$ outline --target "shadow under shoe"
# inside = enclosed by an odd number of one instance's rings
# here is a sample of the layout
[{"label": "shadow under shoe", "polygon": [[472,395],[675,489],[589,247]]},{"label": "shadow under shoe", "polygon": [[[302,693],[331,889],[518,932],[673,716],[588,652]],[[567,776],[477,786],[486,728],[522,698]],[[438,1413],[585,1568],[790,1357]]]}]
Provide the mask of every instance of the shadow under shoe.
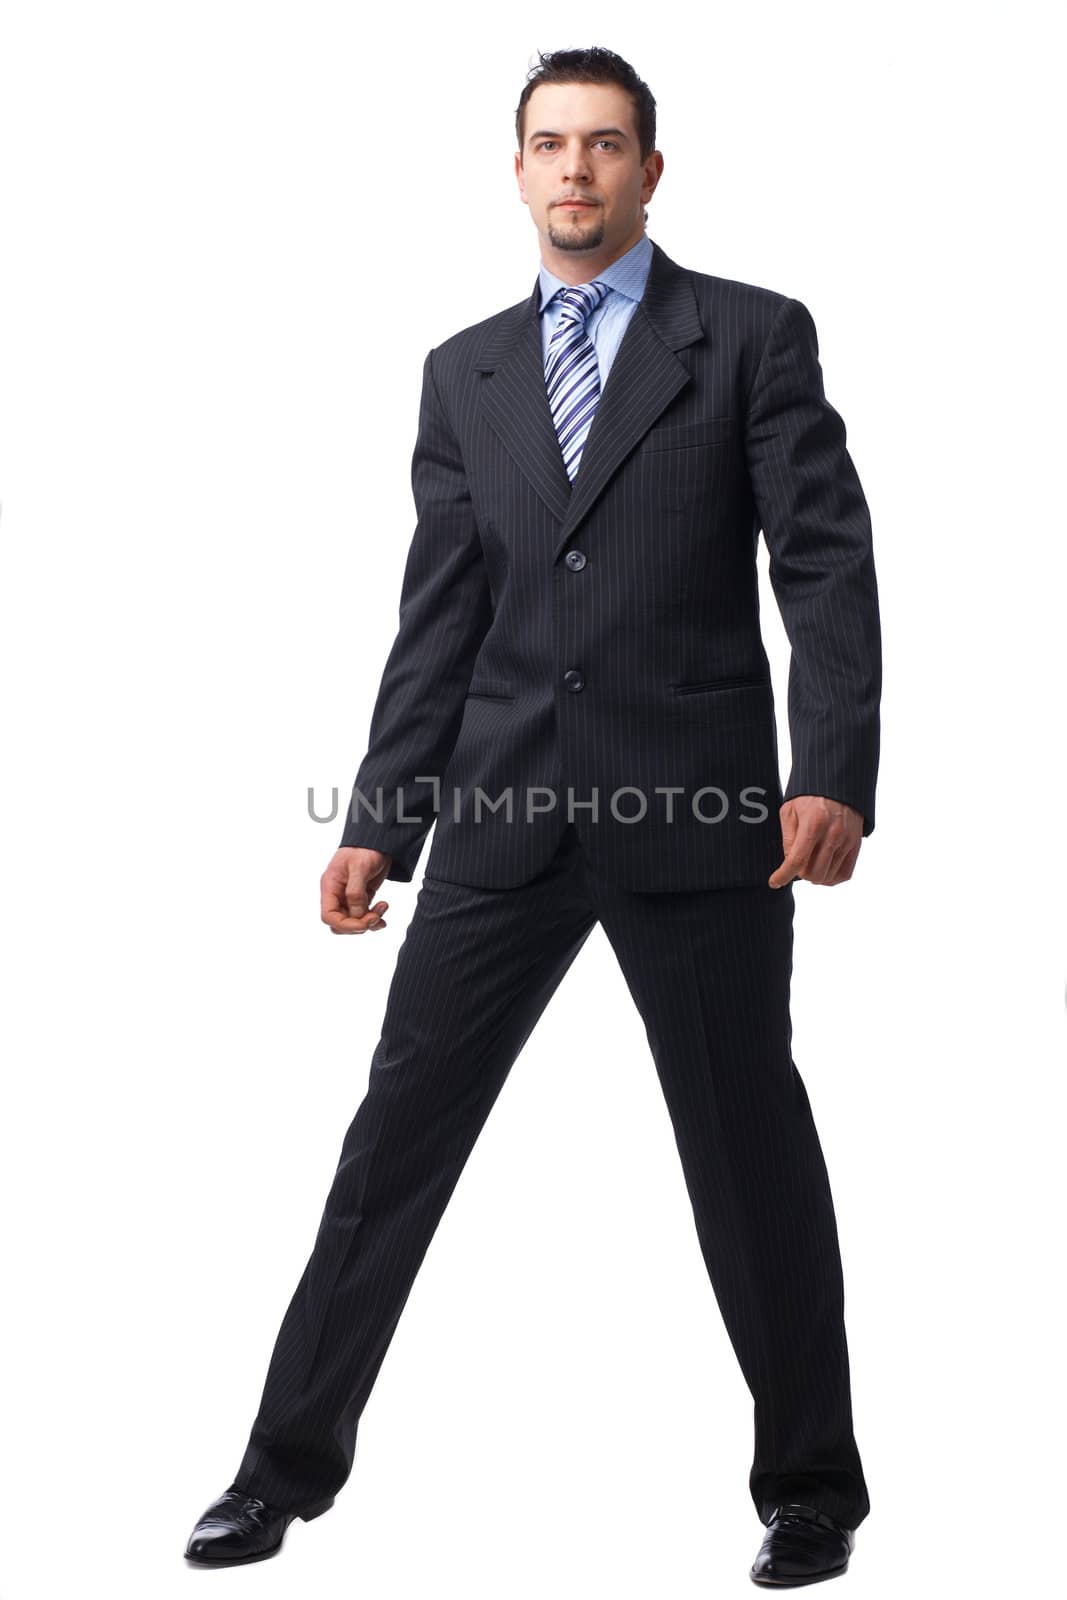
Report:
[{"label": "shadow under shoe", "polygon": [[186,1560],[203,1564],[239,1564],[267,1558],[277,1553],[281,1547],[288,1525],[297,1517],[307,1522],[331,1508],[334,1502],[333,1495],[301,1511],[282,1510],[232,1485],[208,1507],[192,1531],[185,1552]]},{"label": "shadow under shoe", "polygon": [[770,1586],[797,1586],[836,1577],[847,1570],[850,1556],[855,1546],[855,1533],[817,1509],[799,1503],[778,1505],[768,1523],[761,1547],[749,1574],[754,1583]]}]

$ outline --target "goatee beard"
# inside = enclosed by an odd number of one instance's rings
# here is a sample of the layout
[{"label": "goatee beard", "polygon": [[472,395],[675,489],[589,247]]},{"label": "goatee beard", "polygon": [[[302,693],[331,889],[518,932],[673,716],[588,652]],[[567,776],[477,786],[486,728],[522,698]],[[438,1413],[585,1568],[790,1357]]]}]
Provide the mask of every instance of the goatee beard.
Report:
[{"label": "goatee beard", "polygon": [[562,251],[585,251],[597,248],[602,244],[604,236],[603,220],[588,229],[575,224],[569,227],[562,227],[550,221],[548,227],[548,237],[553,247]]}]

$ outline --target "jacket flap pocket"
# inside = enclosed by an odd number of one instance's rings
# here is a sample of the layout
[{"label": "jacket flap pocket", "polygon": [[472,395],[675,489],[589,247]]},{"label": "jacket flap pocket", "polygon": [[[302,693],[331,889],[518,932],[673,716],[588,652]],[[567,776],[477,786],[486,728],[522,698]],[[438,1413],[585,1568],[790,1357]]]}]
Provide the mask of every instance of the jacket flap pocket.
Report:
[{"label": "jacket flap pocket", "polygon": [[648,451],[680,448],[721,443],[731,437],[734,427],[734,417],[721,416],[680,424],[668,424],[651,429],[642,442],[641,449]]},{"label": "jacket flap pocket", "polygon": [[467,698],[502,700],[511,700],[515,698],[515,691],[512,685],[496,680],[483,679],[470,684],[467,691]]}]

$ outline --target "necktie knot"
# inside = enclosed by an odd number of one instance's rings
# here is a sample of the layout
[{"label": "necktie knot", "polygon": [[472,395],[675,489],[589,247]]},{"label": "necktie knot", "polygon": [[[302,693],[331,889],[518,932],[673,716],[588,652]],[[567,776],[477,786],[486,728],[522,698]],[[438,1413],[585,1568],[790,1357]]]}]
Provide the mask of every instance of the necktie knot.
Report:
[{"label": "necktie knot", "polygon": [[558,296],[563,306],[562,315],[567,321],[583,325],[589,316],[597,307],[609,291],[610,286],[598,279],[589,283],[566,287],[558,291]]}]

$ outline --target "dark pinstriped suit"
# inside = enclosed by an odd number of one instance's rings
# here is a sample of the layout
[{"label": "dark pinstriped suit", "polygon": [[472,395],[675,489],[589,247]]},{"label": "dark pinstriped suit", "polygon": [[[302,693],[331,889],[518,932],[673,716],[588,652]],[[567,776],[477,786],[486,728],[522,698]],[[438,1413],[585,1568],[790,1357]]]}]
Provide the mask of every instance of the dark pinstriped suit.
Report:
[{"label": "dark pinstriped suit", "polygon": [[[870,1508],[852,1426],[842,1275],[832,1197],[809,1102],[790,1050],[793,889],[771,890],[765,880],[782,859],[775,711],[758,618],[756,543],[762,526],[790,646],[789,715],[793,765],[785,796],[820,793],[857,807],[872,832],[879,743],[880,633],[869,515],[839,415],[824,398],[814,322],[799,300],[681,268],[654,244],[649,276],[608,375],[573,487],[566,476],[546,396],[536,288],[529,299],[445,341],[427,356],[412,481],[419,516],[404,575],[399,629],[385,669],[342,840],[391,853],[390,878],[409,881],[438,811],[423,882],[400,950],[365,1096],[346,1135],[313,1251],[282,1323],[237,1484],[280,1506],[300,1510],[340,1488],[352,1469],[357,1423],[432,1235],[507,1073],[593,925],[603,924],[642,1018],[673,1124],[704,1260],[755,1406],[751,1496],[764,1523],[782,1500],[803,1500],[855,1528]],[[476,789],[489,803],[474,821]]]}]

